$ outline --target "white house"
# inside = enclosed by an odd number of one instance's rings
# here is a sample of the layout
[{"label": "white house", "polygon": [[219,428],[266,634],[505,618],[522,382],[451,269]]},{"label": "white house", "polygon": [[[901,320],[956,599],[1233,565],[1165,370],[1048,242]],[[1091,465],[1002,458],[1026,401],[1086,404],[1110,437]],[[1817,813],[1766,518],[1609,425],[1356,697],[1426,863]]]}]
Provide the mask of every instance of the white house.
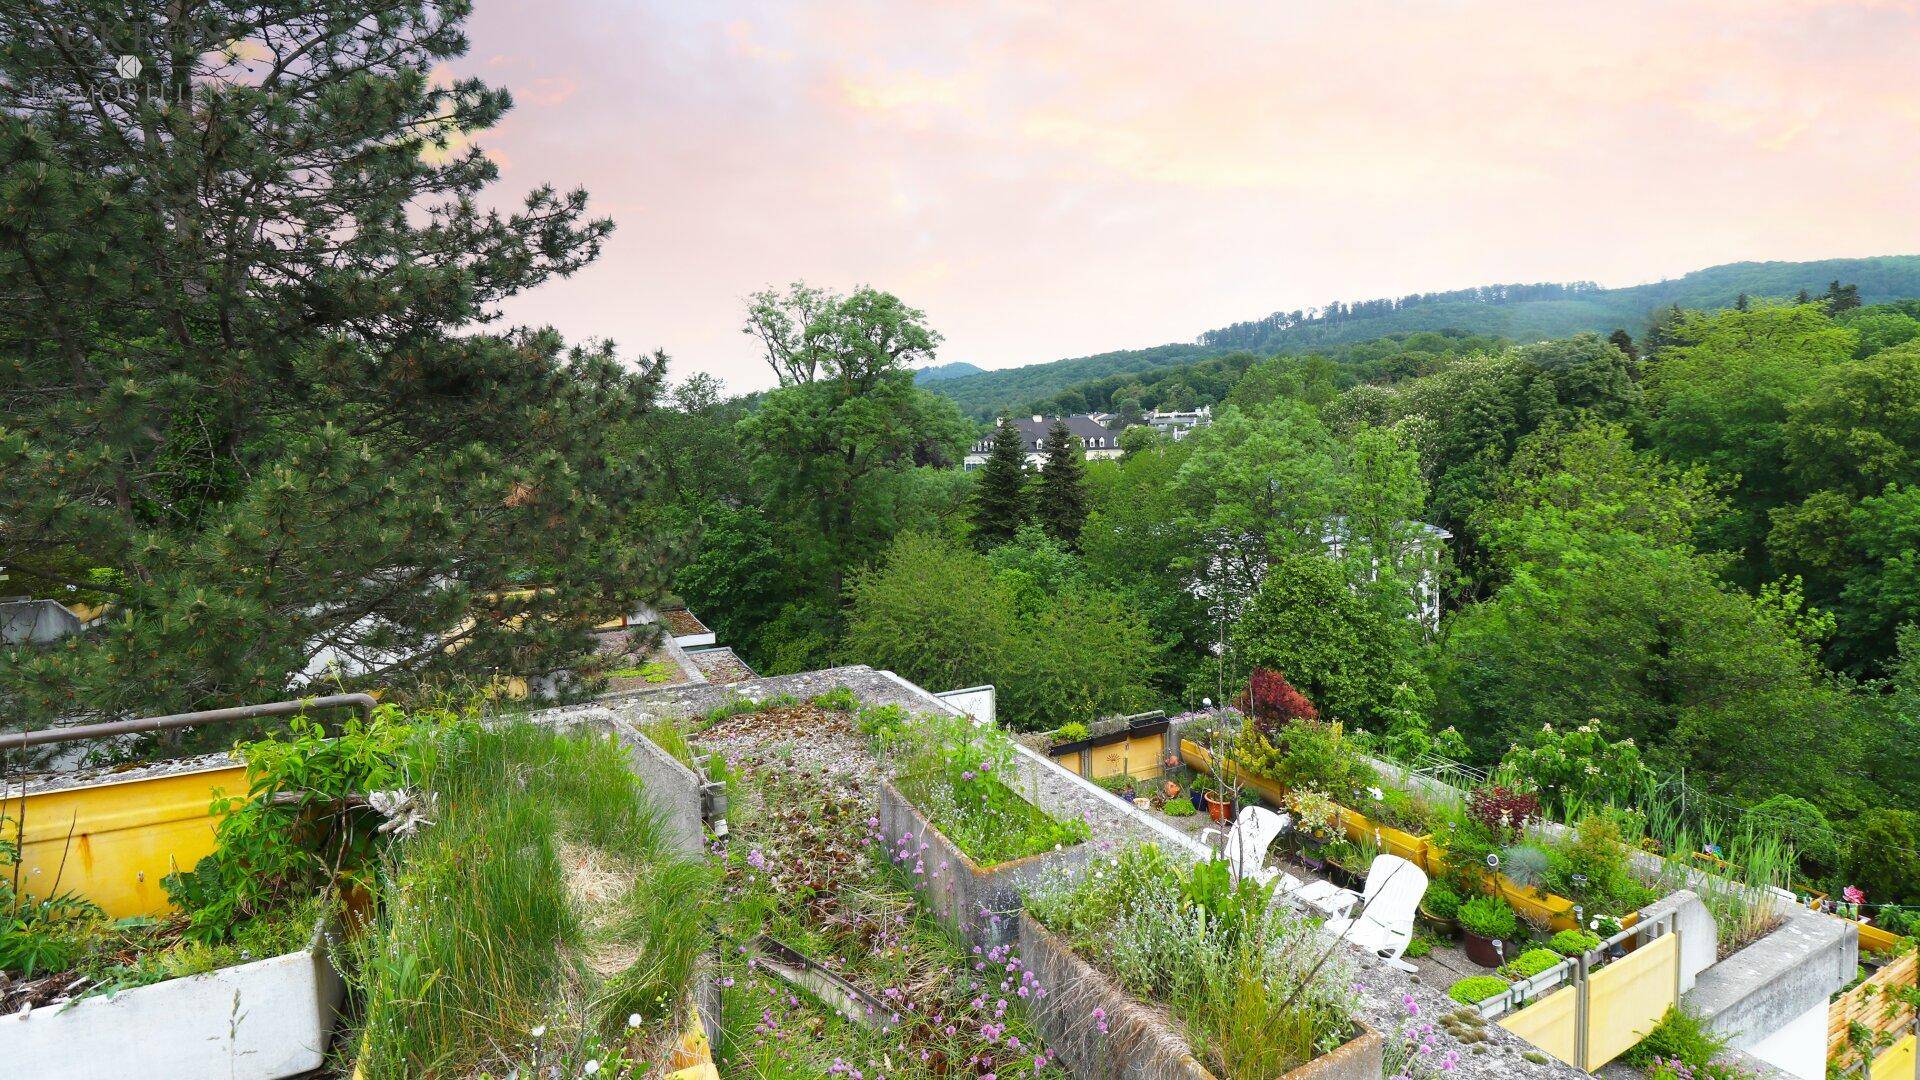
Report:
[{"label": "white house", "polygon": [[[1048,432],[1057,420],[1064,419],[1071,434],[1080,440],[1086,459],[1117,458],[1121,454],[1118,429],[1108,427],[1091,415],[1075,414],[1063,418],[1035,415],[1028,418],[1016,418],[1010,421],[1021,435],[1027,466],[1038,468],[1045,461],[1044,445]],[[965,457],[964,468],[971,469],[983,466],[991,453],[993,437],[989,435],[974,443]]]}]

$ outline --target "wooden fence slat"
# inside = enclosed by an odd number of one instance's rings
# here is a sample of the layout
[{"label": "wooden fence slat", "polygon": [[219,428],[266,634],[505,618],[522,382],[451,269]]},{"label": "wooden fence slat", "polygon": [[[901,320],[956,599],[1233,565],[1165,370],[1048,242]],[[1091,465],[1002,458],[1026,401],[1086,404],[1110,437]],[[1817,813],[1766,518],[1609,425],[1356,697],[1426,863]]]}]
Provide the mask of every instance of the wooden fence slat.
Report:
[{"label": "wooden fence slat", "polygon": [[1894,1034],[1906,1031],[1915,1019],[1913,1007],[1895,1001],[1890,992],[1900,988],[1920,985],[1920,953],[1909,953],[1888,965],[1832,1003],[1829,1009],[1829,1061],[1845,1068],[1857,1062],[1858,1056],[1848,1043],[1848,1032],[1856,1021],[1878,1035]]}]

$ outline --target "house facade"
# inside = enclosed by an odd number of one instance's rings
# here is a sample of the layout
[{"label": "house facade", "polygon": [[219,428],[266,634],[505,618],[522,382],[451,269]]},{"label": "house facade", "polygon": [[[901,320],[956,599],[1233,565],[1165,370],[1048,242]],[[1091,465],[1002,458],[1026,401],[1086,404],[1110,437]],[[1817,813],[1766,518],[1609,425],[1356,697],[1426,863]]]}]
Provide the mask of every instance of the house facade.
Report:
[{"label": "house facade", "polygon": [[[1064,417],[1035,416],[1014,418],[1010,422],[1020,434],[1026,463],[1030,467],[1038,468],[1045,460],[1045,442],[1048,432],[1056,421],[1064,419],[1071,434],[1080,440],[1086,460],[1120,457],[1119,429],[1107,426],[1091,415],[1075,414]],[[991,434],[975,442],[970,448],[964,460],[964,467],[969,470],[983,466],[991,454],[993,438]]]}]

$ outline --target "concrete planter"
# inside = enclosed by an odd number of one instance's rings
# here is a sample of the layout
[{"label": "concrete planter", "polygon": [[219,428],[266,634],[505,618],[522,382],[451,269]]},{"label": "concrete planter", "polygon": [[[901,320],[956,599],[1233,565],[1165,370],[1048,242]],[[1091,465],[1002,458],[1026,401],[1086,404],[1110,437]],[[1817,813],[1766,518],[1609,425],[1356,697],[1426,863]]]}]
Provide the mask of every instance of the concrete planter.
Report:
[{"label": "concrete planter", "polygon": [[169,1080],[277,1080],[321,1067],[344,986],[325,954],[321,931],[318,927],[308,949],[81,1001],[0,1017],[0,1073],[39,1080],[101,1080],[137,1076],[165,1077]]},{"label": "concrete planter", "polygon": [[913,861],[904,866],[916,880],[916,890],[924,906],[948,929],[971,943],[986,948],[1011,943],[1018,934],[1014,917],[1020,909],[1020,892],[1045,878],[1078,870],[1091,856],[1090,844],[1081,843],[986,867],[977,865],[931,823],[890,780],[881,783],[877,812],[884,842],[890,854],[901,851],[904,837]]},{"label": "concrete planter", "polygon": [[[1018,921],[1020,958],[1048,992],[1029,1004],[1045,1043],[1059,1055],[1060,1062],[1083,1080],[1217,1080],[1196,1057],[1164,1012],[1141,1002],[1076,954],[1065,942],[1023,912]],[[1356,1036],[1347,1043],[1283,1075],[1282,1080],[1380,1080],[1386,1040],[1362,1023]],[[1106,1029],[1103,1034],[1092,1014],[1101,1009]]]}]

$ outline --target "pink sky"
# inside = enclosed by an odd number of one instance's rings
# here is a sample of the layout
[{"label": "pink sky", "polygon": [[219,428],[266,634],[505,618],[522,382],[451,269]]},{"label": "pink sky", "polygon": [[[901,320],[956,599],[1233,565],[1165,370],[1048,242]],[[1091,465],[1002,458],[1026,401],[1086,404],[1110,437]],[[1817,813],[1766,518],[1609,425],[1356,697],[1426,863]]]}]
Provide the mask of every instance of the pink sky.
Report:
[{"label": "pink sky", "polygon": [[518,108],[479,141],[501,163],[503,195],[541,184],[584,187],[617,228],[598,264],[512,302],[512,320],[553,324],[571,338],[612,338],[627,356],[663,346],[679,375],[708,370],[741,392],[773,381],[739,326],[747,293],[798,279],[841,289],[872,283],[923,309],[946,338],[940,359],[997,367],[1190,339],[1202,330],[1278,309],[1495,282],[1589,279],[1624,286],[1726,261],[1920,253],[1920,0],[1613,0],[1591,3],[1378,2],[1149,4],[1025,0],[733,3],[700,0],[478,0],[470,55],[455,67],[511,89]]}]

